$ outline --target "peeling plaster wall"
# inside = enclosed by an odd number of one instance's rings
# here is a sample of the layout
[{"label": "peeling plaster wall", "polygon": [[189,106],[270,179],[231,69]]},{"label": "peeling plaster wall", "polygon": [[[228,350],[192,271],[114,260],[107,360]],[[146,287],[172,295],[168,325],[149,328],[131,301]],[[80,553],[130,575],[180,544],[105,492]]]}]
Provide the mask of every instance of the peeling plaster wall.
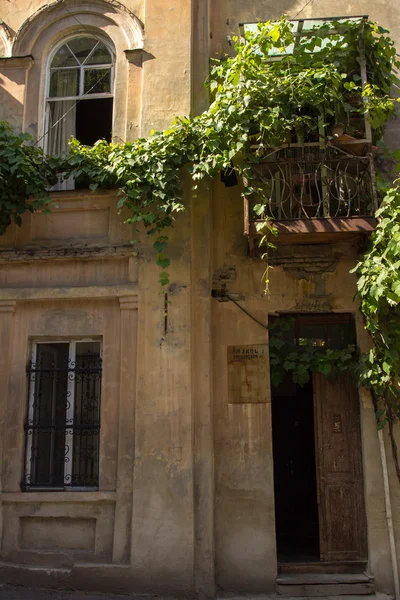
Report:
[{"label": "peeling plaster wall", "polygon": [[[188,212],[179,215],[170,234],[171,280],[167,299],[160,293],[153,241],[141,236],[138,256],[133,257],[129,241],[137,236],[116,212],[114,193],[89,194],[83,191],[56,195],[59,206],[50,217],[26,215],[21,229],[12,228],[0,240],[0,332],[5,351],[0,354],[0,529],[1,550],[0,581],[119,591],[149,592],[213,598],[217,587],[246,593],[275,591],[276,564],[271,417],[271,404],[228,404],[227,345],[266,344],[268,333],[231,302],[219,302],[211,296],[212,289],[227,291],[265,325],[271,312],[349,312],[355,314],[360,347],[369,347],[354,297],[355,277],[349,273],[358,252],[352,244],[318,247],[283,247],[273,253],[269,300],[263,292],[264,263],[248,254],[248,243],[243,233],[243,205],[238,188],[226,188],[219,182],[203,181],[193,193],[188,181],[183,181]],[[31,337],[87,335],[104,337],[104,376],[100,492],[20,492],[23,458],[23,426],[26,403],[25,369]],[[209,101],[203,85],[209,57],[232,51],[226,36],[238,33],[238,23],[278,17],[284,10],[293,18],[305,3],[298,1],[186,0],[132,0],[124,4],[144,24],[144,61],[131,57],[126,75],[117,122],[132,137],[169,126],[175,115],[197,114]],[[368,393],[361,393],[361,417],[370,567],[378,590],[389,593],[393,590],[380,461],[373,409]],[[396,1],[358,2],[312,1],[300,15],[305,17],[369,13],[400,39],[400,8]],[[27,72],[35,68],[27,61],[2,66],[2,114],[18,127],[38,125],[38,118],[26,118]],[[45,3],[0,0],[0,16],[14,33]],[[400,494],[389,458],[396,536],[400,550]],[[398,125],[394,120],[388,135],[395,141]]]}]

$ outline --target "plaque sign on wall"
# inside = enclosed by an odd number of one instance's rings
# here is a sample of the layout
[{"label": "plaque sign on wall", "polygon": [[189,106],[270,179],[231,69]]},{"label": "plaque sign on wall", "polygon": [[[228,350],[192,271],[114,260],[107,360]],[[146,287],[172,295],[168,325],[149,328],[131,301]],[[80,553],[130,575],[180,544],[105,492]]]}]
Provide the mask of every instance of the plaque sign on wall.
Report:
[{"label": "plaque sign on wall", "polygon": [[271,401],[268,344],[261,345],[228,346],[228,385],[229,403],[267,403]]}]

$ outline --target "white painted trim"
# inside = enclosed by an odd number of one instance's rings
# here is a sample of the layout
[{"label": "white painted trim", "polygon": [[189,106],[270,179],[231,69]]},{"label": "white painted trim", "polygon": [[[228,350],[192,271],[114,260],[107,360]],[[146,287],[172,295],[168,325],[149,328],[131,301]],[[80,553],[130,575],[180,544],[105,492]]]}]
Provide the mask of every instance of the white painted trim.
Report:
[{"label": "white painted trim", "polygon": [[[70,378],[68,372],[67,393],[67,400],[66,421],[67,427],[65,435],[65,449],[70,448],[67,456],[68,460],[64,464],[64,483],[67,484],[71,480],[73,472],[73,442],[74,435],[73,431],[75,403],[75,393],[76,385],[75,378]],[[76,366],[76,341],[71,341],[69,345],[69,365],[73,364]],[[68,429],[70,425],[71,429]]]},{"label": "white painted trim", "polygon": [[[32,471],[32,452],[33,434],[28,438],[26,434],[26,446],[25,469],[25,477],[27,481],[30,476]],[[33,385],[30,383],[28,406],[27,421],[28,428],[29,427],[29,423],[33,424],[34,410],[34,396],[36,384],[36,379]],[[34,343],[32,346],[32,350],[31,359],[32,363],[36,363],[37,351],[37,344]]]},{"label": "white painted trim", "polygon": [[[79,99],[83,96],[88,99],[92,98],[96,95],[83,94],[84,77],[82,75],[85,70],[91,69],[110,68],[111,72],[111,92],[106,97],[114,97],[115,68],[116,56],[115,50],[110,39],[100,31],[95,34],[89,31],[81,31],[69,35],[57,42],[49,52],[45,64],[46,73],[45,86],[45,102],[51,101],[50,90],[50,75],[52,70],[71,69],[79,69],[80,73],[80,87],[78,96],[57,98],[60,100]],[[111,64],[91,65],[80,64],[76,66],[56,68],[51,66],[53,59],[60,48],[65,44],[77,38],[91,38],[105,45],[109,51],[112,59]],[[105,95],[101,95],[100,97],[105,97]],[[46,128],[44,132],[48,130]]]}]

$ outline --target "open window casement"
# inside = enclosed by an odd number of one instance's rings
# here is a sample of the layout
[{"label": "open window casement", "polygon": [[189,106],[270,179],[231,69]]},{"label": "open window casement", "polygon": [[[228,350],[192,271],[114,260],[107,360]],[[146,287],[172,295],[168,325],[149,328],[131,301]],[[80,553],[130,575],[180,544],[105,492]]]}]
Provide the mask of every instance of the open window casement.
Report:
[{"label": "open window casement", "polygon": [[[112,133],[114,57],[107,44],[96,38],[87,36],[70,39],[57,49],[49,63],[46,101],[45,150],[52,155],[68,152],[68,141],[75,136],[82,144],[92,145],[101,138],[111,142]],[[73,178],[60,180],[55,189],[60,190],[74,189],[76,183]]]}]

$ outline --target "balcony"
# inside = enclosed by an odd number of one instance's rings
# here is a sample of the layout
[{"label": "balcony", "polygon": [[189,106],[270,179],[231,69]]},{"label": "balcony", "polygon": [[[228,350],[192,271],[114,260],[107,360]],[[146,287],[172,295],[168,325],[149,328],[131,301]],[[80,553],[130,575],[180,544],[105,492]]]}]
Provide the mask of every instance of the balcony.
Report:
[{"label": "balcony", "polygon": [[261,187],[263,199],[257,198],[245,198],[245,233],[249,238],[251,247],[260,235],[257,225],[264,221],[255,214],[254,207],[261,203],[265,205],[264,216],[271,219],[279,234],[273,242],[278,244],[319,243],[330,243],[359,236],[367,236],[375,229],[376,221],[373,216],[377,206],[371,144],[365,140],[355,140],[340,144],[332,144],[322,148],[316,145],[307,145],[283,148],[273,152],[256,166],[258,183]]}]

